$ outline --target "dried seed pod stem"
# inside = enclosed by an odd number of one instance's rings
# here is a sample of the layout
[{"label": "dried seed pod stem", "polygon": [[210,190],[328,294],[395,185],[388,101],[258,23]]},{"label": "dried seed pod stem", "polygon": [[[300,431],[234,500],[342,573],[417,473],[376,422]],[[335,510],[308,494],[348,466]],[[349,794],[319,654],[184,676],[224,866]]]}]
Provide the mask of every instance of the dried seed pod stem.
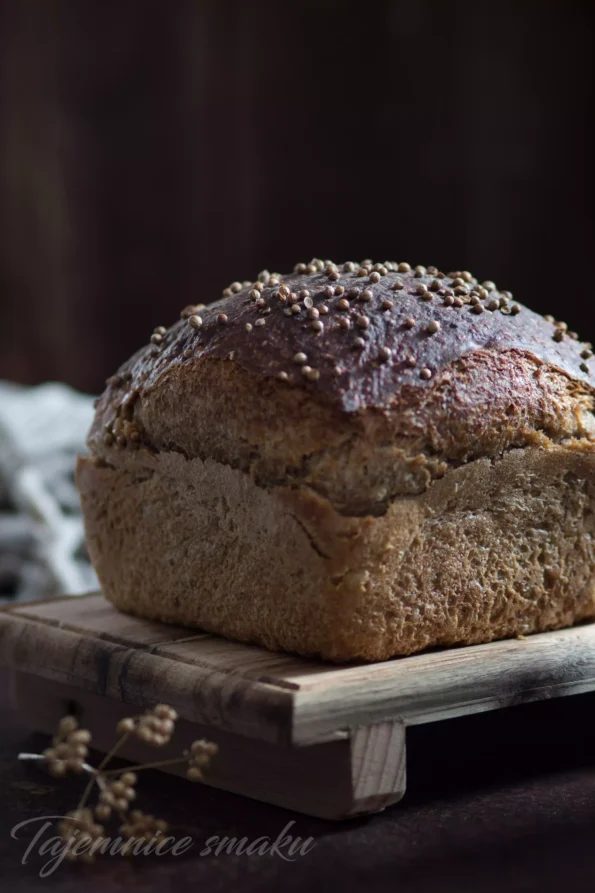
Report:
[{"label": "dried seed pod stem", "polygon": [[[160,704],[139,716],[122,719],[117,725],[118,737],[113,747],[104,757],[97,768],[89,765],[81,758],[91,740],[90,731],[78,728],[76,717],[65,717],[60,721],[53,745],[40,754],[20,754],[19,759],[45,762],[56,777],[65,774],[66,768],[86,772],[91,776],[76,808],[68,813],[58,826],[59,836],[69,844],[67,855],[69,861],[93,862],[95,852],[104,840],[104,828],[95,820],[106,821],[117,817],[121,821],[120,832],[127,841],[140,839],[146,841],[160,839],[168,830],[167,822],[136,810],[130,810],[130,804],[136,797],[135,787],[140,770],[187,764],[187,778],[191,781],[202,781],[211,759],[218,751],[218,746],[212,742],[202,740],[194,741],[190,749],[178,757],[146,763],[136,767],[134,772],[122,769],[106,769],[107,765],[128,738],[144,729],[153,737],[149,743],[156,745],[167,742],[173,731],[177,715],[176,710],[165,704]],[[99,789],[98,803],[92,808],[86,805],[95,784]],[[71,756],[77,751],[78,759]]]}]

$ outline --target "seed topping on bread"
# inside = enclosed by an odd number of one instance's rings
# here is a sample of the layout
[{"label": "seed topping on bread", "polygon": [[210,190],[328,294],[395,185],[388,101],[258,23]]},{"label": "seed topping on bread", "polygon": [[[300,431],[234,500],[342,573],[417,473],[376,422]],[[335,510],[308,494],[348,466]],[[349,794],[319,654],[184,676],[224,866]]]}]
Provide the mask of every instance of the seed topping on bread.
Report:
[{"label": "seed topping on bread", "polygon": [[[214,359],[231,360],[247,371],[277,382],[278,387],[304,387],[349,413],[370,407],[389,408],[402,389],[435,388],[450,365],[465,355],[479,351],[526,351],[591,388],[591,345],[578,342],[578,336],[553,316],[543,317],[514,302],[512,292],[498,289],[492,280],[479,281],[468,271],[441,272],[437,267],[390,261],[375,263],[369,259],[337,265],[331,261],[314,258],[308,263],[299,262],[288,276],[262,270],[254,280],[235,281],[223,290],[223,297],[211,305],[189,304],[182,309],[180,320],[168,329],[159,325],[150,336],[150,344],[136,355],[111,382],[110,387],[122,390],[122,401],[132,392],[139,393],[174,366]],[[110,444],[129,443],[131,438],[113,428],[105,435]]]}]

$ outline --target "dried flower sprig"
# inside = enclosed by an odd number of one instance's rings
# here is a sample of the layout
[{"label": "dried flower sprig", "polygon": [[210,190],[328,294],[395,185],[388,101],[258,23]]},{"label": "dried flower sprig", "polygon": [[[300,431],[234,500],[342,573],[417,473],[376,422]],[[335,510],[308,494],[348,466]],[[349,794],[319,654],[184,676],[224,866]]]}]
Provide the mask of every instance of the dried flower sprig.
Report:
[{"label": "dried flower sprig", "polygon": [[167,705],[160,704],[138,717],[130,717],[120,720],[117,727],[117,735],[126,736],[133,734],[142,741],[152,746],[159,747],[166,745],[171,739],[177,718],[177,712]]},{"label": "dried flower sprig", "polygon": [[43,756],[50,772],[55,777],[63,777],[69,770],[76,773],[81,773],[84,769],[85,760],[88,754],[88,745],[92,739],[89,730],[79,729],[77,720],[72,716],[65,716],[60,721],[57,734],[53,739],[53,746],[45,750]]},{"label": "dried flower sprig", "polygon": [[190,781],[197,782],[202,781],[204,777],[203,772],[208,766],[212,757],[217,753],[217,745],[204,739],[194,741],[191,746],[188,756],[188,768],[186,776]]},{"label": "dried flower sprig", "polygon": [[157,840],[169,831],[167,822],[157,819],[152,814],[146,814],[138,810],[131,810],[129,817],[128,822],[119,827],[120,832],[125,840],[130,841],[139,841],[143,843],[148,843]]},{"label": "dried flower sprig", "polygon": [[[87,763],[88,749],[92,739],[90,730],[80,728],[75,716],[65,716],[60,721],[51,746],[41,754],[19,754],[19,759],[42,761],[54,777],[62,777],[69,772],[89,774],[89,780],[76,808],[67,814],[58,827],[60,837],[68,843],[67,858],[71,861],[93,862],[97,851],[106,839],[103,825],[98,823],[116,819],[120,822],[119,832],[125,843],[121,850],[122,854],[132,851],[133,846],[157,841],[167,833],[168,823],[152,815],[130,807],[137,796],[136,788],[138,771],[187,763],[186,777],[193,782],[201,782],[212,758],[218,751],[218,745],[203,739],[197,740],[180,757],[146,763],[134,767],[134,771],[108,768],[110,761],[132,736],[151,746],[161,748],[171,741],[178,715],[173,708],[164,704],[159,704],[140,715],[121,719],[117,724],[115,744],[96,768]],[[98,789],[97,803],[92,806],[87,805],[96,785]]]},{"label": "dried flower sprig", "polygon": [[89,864],[94,861],[93,845],[98,846],[103,842],[104,837],[103,833],[104,827],[93,822],[93,812],[89,809],[78,809],[70,812],[58,825],[58,830],[61,838],[70,844],[65,857],[70,861],[79,861]]}]

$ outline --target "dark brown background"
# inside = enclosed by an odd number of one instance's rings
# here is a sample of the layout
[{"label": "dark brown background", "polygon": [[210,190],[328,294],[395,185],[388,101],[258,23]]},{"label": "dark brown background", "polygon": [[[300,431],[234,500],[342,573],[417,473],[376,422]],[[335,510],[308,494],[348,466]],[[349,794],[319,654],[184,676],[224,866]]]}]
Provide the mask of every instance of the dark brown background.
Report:
[{"label": "dark brown background", "polygon": [[537,309],[562,316],[587,339],[595,339],[593,140],[590,128],[593,111],[595,3],[570,1],[482,0],[311,0],[258,3],[247,0],[180,0],[176,2],[0,0],[0,376],[31,383],[54,377],[94,392],[114,367],[145,340],[155,325],[173,321],[184,303],[214,299],[231,279],[251,277],[264,266],[282,271],[314,254],[339,260],[369,256],[473,270],[480,278],[491,278]]}]

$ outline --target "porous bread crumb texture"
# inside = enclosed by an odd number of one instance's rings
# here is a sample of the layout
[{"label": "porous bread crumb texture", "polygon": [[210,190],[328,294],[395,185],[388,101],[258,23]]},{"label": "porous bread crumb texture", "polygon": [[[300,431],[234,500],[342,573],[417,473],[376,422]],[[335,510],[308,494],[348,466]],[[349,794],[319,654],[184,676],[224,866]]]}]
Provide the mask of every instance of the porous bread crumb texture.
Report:
[{"label": "porous bread crumb texture", "polygon": [[136,452],[116,470],[92,459],[80,459],[77,475],[83,501],[89,550],[106,596],[120,609],[144,617],[198,627],[243,641],[341,662],[356,659],[381,660],[438,645],[469,644],[566,626],[595,615],[594,451],[577,442],[560,446],[512,450],[498,460],[478,459],[451,471],[418,496],[397,498],[381,517],[347,517],[336,512],[328,501],[308,488],[260,488],[244,473],[211,460],[187,459],[178,454]]},{"label": "porous bread crumb texture", "polygon": [[593,614],[593,481],[595,437],[592,349],[559,321],[533,313],[491,282],[479,283],[467,270],[445,274],[434,268],[392,262],[337,265],[315,259],[286,277],[264,271],[253,282],[234,282],[216,304],[187,306],[174,326],[155,328],[149,342],[107,382],[89,438],[90,458],[80,460],[78,472],[90,554],[106,596],[122,609],[142,616],[195,626],[241,640],[338,661],[383,659],[436,645],[467,644],[569,625]]}]

